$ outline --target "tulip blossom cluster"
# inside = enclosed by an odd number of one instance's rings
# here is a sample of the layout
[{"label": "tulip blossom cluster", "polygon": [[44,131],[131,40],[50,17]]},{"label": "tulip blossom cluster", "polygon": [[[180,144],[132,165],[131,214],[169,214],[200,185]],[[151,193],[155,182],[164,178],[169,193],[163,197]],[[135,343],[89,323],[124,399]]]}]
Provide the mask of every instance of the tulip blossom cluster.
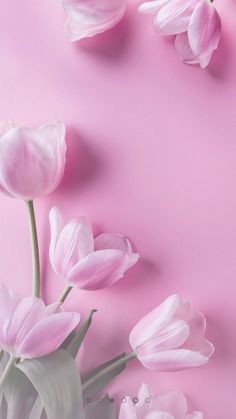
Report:
[{"label": "tulip blossom cluster", "polygon": [[175,35],[175,46],[178,54],[185,63],[192,64],[199,64],[204,69],[209,63],[214,51],[218,46],[220,40],[222,28],[221,27],[221,20],[219,15],[213,4],[210,0],[153,0],[146,1],[140,5],[139,10],[142,13],[150,13],[154,15],[154,29],[164,35]]},{"label": "tulip blossom cluster", "polygon": [[[128,270],[138,262],[140,256],[134,250],[128,238],[120,234],[104,233],[94,237],[91,225],[84,216],[65,221],[57,207],[53,207],[49,213],[49,220],[51,235],[48,251],[52,269],[65,282],[65,290],[56,302],[46,305],[41,296],[40,255],[37,236],[37,225],[34,211],[33,200],[54,190],[59,184],[63,174],[66,160],[65,128],[63,123],[57,122],[42,125],[34,129],[24,127],[9,122],[0,124],[1,131],[0,142],[0,189],[5,195],[25,201],[29,211],[33,260],[33,296],[20,297],[14,292],[8,290],[4,284],[0,288],[0,418],[12,417],[22,419],[82,419],[115,418],[115,407],[107,395],[101,404],[90,405],[86,404],[87,397],[96,396],[133,360],[138,360],[145,368],[157,371],[174,371],[178,369],[196,367],[206,364],[214,352],[213,344],[205,338],[206,320],[202,314],[194,310],[189,302],[176,295],[172,295],[139,321],[130,333],[129,339],[132,350],[129,354],[124,353],[90,371],[81,380],[78,367],[74,360],[89,329],[95,310],[90,308],[90,313],[80,327],[80,313],[64,311],[63,304],[69,293],[73,288],[93,291],[111,286],[123,277]],[[122,405],[118,419],[204,419],[201,412],[188,413],[186,401],[182,393],[177,391],[158,397],[153,396],[147,386],[143,385],[140,391],[138,403],[134,405],[129,397]],[[148,397],[149,403],[144,402]]]},{"label": "tulip blossom cluster", "polygon": [[119,415],[119,419],[203,419],[203,414],[198,411],[192,413],[188,413],[188,409],[186,399],[183,393],[179,391],[174,391],[158,396],[154,396],[151,388],[147,385],[143,384],[140,389],[137,399],[137,403],[134,403],[130,397],[124,398],[122,402]]}]

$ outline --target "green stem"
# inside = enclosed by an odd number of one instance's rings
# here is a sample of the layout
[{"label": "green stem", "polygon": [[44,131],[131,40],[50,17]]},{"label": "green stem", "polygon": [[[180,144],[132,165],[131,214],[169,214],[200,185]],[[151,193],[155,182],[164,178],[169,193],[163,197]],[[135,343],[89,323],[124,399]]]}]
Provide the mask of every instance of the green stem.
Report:
[{"label": "green stem", "polygon": [[72,289],[74,287],[70,286],[67,286],[61,295],[59,299],[60,304],[61,303],[65,303],[64,302],[66,299],[68,295]]},{"label": "green stem", "polygon": [[118,359],[116,358],[113,362],[101,369],[92,376],[87,379],[83,384],[82,386],[83,390],[84,391],[92,385],[99,380],[100,380],[110,372],[111,372],[121,367],[126,363],[136,358],[137,354],[134,352],[130,352],[130,353]]},{"label": "green stem", "polygon": [[13,367],[15,361],[15,357],[12,355],[11,355],[2,374],[0,378],[0,394],[2,390],[5,382],[8,377],[12,367]]},{"label": "green stem", "polygon": [[37,232],[35,216],[33,200],[29,201],[27,201],[27,205],[28,209],[30,226],[31,235],[32,249],[32,253],[33,273],[33,295],[36,297],[40,297],[40,269],[39,250]]}]

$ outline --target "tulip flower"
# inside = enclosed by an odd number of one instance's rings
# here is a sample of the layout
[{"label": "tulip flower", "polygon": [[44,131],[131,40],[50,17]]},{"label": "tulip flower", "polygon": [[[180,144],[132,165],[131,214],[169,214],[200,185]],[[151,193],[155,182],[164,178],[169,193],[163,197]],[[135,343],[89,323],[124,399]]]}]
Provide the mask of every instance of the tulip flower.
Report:
[{"label": "tulip flower", "polygon": [[57,122],[42,125],[34,129],[16,126],[12,123],[1,123],[0,124],[0,190],[10,196],[30,201],[39,196],[48,194],[57,187],[62,177],[64,172],[66,148],[65,139],[65,128],[63,123]]},{"label": "tulip flower", "polygon": [[215,350],[211,342],[204,338],[206,323],[205,318],[201,313],[194,311],[189,302],[181,299],[178,295],[173,295],[168,298],[159,306],[139,321],[130,334],[130,343],[139,360],[146,368],[161,371],[170,371],[192,367],[197,367],[206,364]]},{"label": "tulip flower", "polygon": [[126,0],[62,0],[62,5],[67,12],[66,31],[68,39],[72,41],[77,41],[84,38],[88,38],[105,31],[113,27],[121,20],[125,13],[126,9]]},{"label": "tulip flower", "polygon": [[139,258],[138,253],[133,253],[131,244],[127,238],[121,235],[115,234],[102,234],[94,239],[93,233],[91,227],[86,219],[82,217],[65,222],[62,217],[59,209],[55,207],[51,209],[49,216],[51,229],[50,258],[51,264],[55,272],[65,280],[69,286],[89,290],[94,290],[106,287],[111,285],[121,278],[128,269],[136,263]]},{"label": "tulip flower", "polygon": [[176,49],[180,57],[185,63],[192,64],[199,64],[203,69],[208,65],[215,49],[217,49],[220,39],[222,30],[220,18],[213,4],[208,0],[201,0],[193,12],[186,32],[177,35],[175,42]]},{"label": "tulip flower", "polygon": [[196,411],[192,413],[188,413],[187,403],[185,397],[183,393],[179,391],[174,391],[161,395],[157,397],[152,394],[152,390],[145,384],[143,384],[140,389],[138,396],[138,402],[134,404],[130,397],[127,397],[123,399],[120,410],[119,419],[203,419],[203,413]]},{"label": "tulip flower", "polygon": [[180,57],[185,63],[192,64],[199,64],[204,69],[209,63],[214,50],[217,49],[220,39],[222,30],[220,17],[214,6],[210,0],[155,0],[142,3],[138,10],[143,13],[150,13],[154,15],[154,26],[157,31],[164,35],[176,35],[175,44],[177,52]]},{"label": "tulip flower", "polygon": [[69,334],[76,328],[80,320],[80,314],[76,313],[71,313],[58,310],[58,305],[53,304],[46,307],[44,303],[41,299],[34,297],[28,297],[21,299],[14,293],[10,292],[5,286],[1,285],[0,288],[0,348],[10,354],[15,358],[25,358],[29,359],[34,358],[41,357],[52,352],[58,348]]}]

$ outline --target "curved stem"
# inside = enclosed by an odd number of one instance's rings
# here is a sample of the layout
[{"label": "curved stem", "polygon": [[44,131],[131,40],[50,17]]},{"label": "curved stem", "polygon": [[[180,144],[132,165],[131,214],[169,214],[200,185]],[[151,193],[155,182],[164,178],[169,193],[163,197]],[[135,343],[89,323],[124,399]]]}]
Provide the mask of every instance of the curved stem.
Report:
[{"label": "curved stem", "polygon": [[59,299],[60,304],[61,303],[65,303],[64,302],[66,299],[68,295],[72,289],[74,287],[70,286],[67,286],[61,295]]},{"label": "curved stem", "polygon": [[120,367],[122,372],[127,362],[131,361],[137,357],[137,354],[134,352],[130,352],[130,353],[123,356],[119,358],[114,359],[114,362],[110,362],[109,364],[103,366],[105,367],[96,371],[94,375],[88,377],[88,379],[84,381],[82,385],[83,391],[84,391],[92,385],[103,378],[105,376],[111,372],[118,369]]},{"label": "curved stem", "polygon": [[27,201],[27,204],[29,216],[30,229],[31,233],[32,251],[33,274],[33,295],[36,297],[40,297],[40,269],[39,250],[37,232],[35,216],[33,200],[30,201]]},{"label": "curved stem", "polygon": [[1,392],[5,382],[8,377],[12,367],[14,365],[15,359],[14,355],[11,355],[2,374],[0,378],[0,392]]}]

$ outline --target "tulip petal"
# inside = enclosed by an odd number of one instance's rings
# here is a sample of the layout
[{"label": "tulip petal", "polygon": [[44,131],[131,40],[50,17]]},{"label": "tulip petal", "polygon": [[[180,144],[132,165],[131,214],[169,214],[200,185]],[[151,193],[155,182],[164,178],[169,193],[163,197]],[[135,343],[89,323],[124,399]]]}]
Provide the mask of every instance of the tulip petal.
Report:
[{"label": "tulip petal", "polygon": [[148,369],[159,371],[173,371],[193,367],[198,367],[207,364],[209,359],[200,353],[185,349],[176,349],[174,350],[164,351],[149,355],[143,356],[138,356],[141,363]]},{"label": "tulip petal", "polygon": [[32,358],[37,358],[54,351],[60,346],[65,339],[77,326],[80,320],[80,315],[75,313],[65,313],[59,313],[46,317],[37,323],[36,324],[24,339],[18,349],[18,356],[31,359]]},{"label": "tulip petal", "polygon": [[67,280],[70,285],[80,288],[89,290],[93,290],[98,289],[109,286],[114,283],[118,279],[116,273],[122,263],[125,256],[124,253],[119,250],[109,249],[111,250],[102,250],[96,251],[90,254],[74,266],[68,276]]},{"label": "tulip petal", "polygon": [[67,37],[72,41],[76,41],[84,38],[91,37],[99,33],[101,33],[111,28],[119,22],[125,14],[126,8],[126,4],[125,0],[113,0],[112,2],[109,0],[62,0],[62,5],[68,13],[68,18],[66,24]]},{"label": "tulip petal", "polygon": [[220,17],[215,8],[209,0],[201,0],[194,10],[192,14],[188,29],[188,35],[190,47],[193,52],[195,56],[198,56],[201,64],[204,68],[208,64],[209,58],[207,62],[206,57],[211,56],[212,52],[217,48],[221,35],[221,21]]},{"label": "tulip petal", "polygon": [[136,347],[136,351],[139,355],[144,356],[148,354],[152,354],[160,351],[164,351],[177,348],[181,346],[187,339],[189,335],[189,326],[185,321],[181,320],[173,321],[161,331],[153,334],[152,338],[147,339],[147,342],[143,341],[140,347]]},{"label": "tulip petal", "polygon": [[154,24],[157,30],[166,35],[173,35],[184,32],[187,30],[193,10],[199,0],[172,0],[162,7],[154,20]]},{"label": "tulip petal", "polygon": [[4,135],[7,132],[11,129],[18,127],[16,126],[18,125],[11,121],[0,121],[0,136]]},{"label": "tulip petal", "polygon": [[65,145],[62,125],[59,124],[50,129],[51,134],[54,134],[49,144],[48,138],[44,138],[45,128],[32,130],[22,127],[11,129],[0,137],[0,183],[3,189],[13,196],[20,199],[30,200],[38,196],[47,194],[57,187],[64,170],[65,156]]},{"label": "tulip petal", "polygon": [[42,136],[44,138],[44,142],[50,144],[54,156],[52,169],[54,167],[53,179],[52,183],[44,194],[49,193],[57,187],[63,177],[66,159],[66,148],[67,150],[65,139],[65,135],[66,131],[64,123],[60,121],[56,121],[52,123],[46,123],[39,126],[37,130]]},{"label": "tulip petal", "polygon": [[0,314],[1,322],[4,322],[5,325],[8,324],[9,320],[17,302],[16,301],[14,305],[14,301],[11,297],[11,295],[7,288],[2,284],[0,286]]},{"label": "tulip petal", "polygon": [[132,252],[132,247],[130,241],[124,236],[119,234],[103,233],[96,237],[94,241],[94,246],[95,250],[114,249],[120,250],[124,252],[124,253],[131,254]]},{"label": "tulip petal", "polygon": [[138,253],[132,253],[132,247],[130,241],[124,236],[117,234],[103,233],[97,237],[94,241],[94,246],[96,251],[99,250],[112,249],[119,250],[124,252],[124,257],[122,263],[118,267],[113,273],[112,277],[118,279],[123,277],[124,272],[130,268],[139,260],[140,256]]},{"label": "tulip petal", "polygon": [[[196,57],[191,49],[189,42],[188,36],[187,32],[183,32],[185,33],[178,34],[175,39],[175,47],[178,55],[183,62],[187,64],[198,64],[200,63],[199,58]],[[209,59],[210,61],[210,57],[209,55]]]},{"label": "tulip petal", "polygon": [[91,227],[85,218],[80,217],[78,220],[72,220],[65,225],[62,229],[58,237],[55,248],[55,262],[56,271],[66,278],[73,267],[79,260],[85,258],[89,253],[93,252],[94,244],[93,235]]},{"label": "tulip petal", "polygon": [[171,414],[172,414],[174,418],[184,418],[187,413],[187,404],[186,399],[183,393],[179,391],[173,391],[162,395],[158,397],[156,402],[155,405],[158,409],[159,410],[163,411],[167,411]]},{"label": "tulip petal", "polygon": [[138,9],[139,11],[140,12],[145,14],[148,13],[156,13],[162,7],[170,1],[172,0],[154,0],[152,1],[146,1],[140,5]]},{"label": "tulip petal", "polygon": [[7,330],[6,343],[9,347],[19,345],[27,333],[31,330],[35,323],[39,321],[40,319],[44,317],[45,313],[45,306],[42,300],[34,297],[27,297],[22,299],[19,303],[15,309],[8,327]]},{"label": "tulip petal", "polygon": [[201,353],[202,355],[206,357],[210,357],[213,355],[214,351],[214,345],[209,341],[203,337],[199,336],[195,336],[191,334],[190,334],[189,338],[186,341],[184,345],[186,349],[190,349],[189,350]]},{"label": "tulip petal", "polygon": [[153,411],[149,413],[143,418],[146,419],[175,419],[172,415],[167,412],[166,412]]},{"label": "tulip petal", "polygon": [[150,339],[159,332],[166,327],[174,315],[180,304],[180,299],[178,295],[173,295],[168,297],[164,302],[151,312],[149,313],[139,321],[130,334],[129,340],[131,345],[134,350],[142,344]]}]

